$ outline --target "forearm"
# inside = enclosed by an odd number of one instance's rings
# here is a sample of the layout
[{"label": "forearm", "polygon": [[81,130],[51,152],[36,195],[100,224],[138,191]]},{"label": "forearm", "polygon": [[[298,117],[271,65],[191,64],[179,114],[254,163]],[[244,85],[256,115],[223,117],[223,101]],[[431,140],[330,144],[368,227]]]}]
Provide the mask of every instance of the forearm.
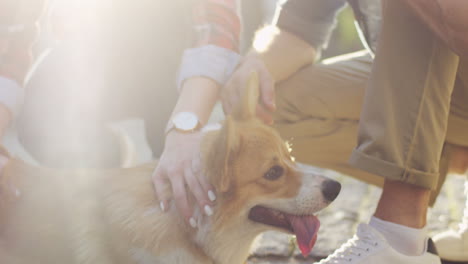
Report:
[{"label": "forearm", "polygon": [[406,3],[408,7],[426,23],[431,30],[459,55],[468,58],[468,1],[458,0],[401,0]]},{"label": "forearm", "polygon": [[[284,80],[303,67],[314,62],[321,49],[326,47],[335,24],[337,14],[345,5],[346,1],[342,0],[312,1],[308,0],[289,0],[282,6],[273,26],[267,27],[259,31],[254,40],[254,49],[265,62],[267,67],[275,80],[278,81]],[[271,45],[264,45],[269,42]]]},{"label": "forearm", "polygon": [[192,22],[194,26],[194,44],[192,48],[184,51],[178,77],[177,84],[180,94],[172,115],[185,111],[195,113],[202,124],[206,124],[213,109],[214,105],[218,99],[219,95],[220,86],[225,83],[237,65],[240,57],[238,53],[239,49],[240,29],[241,25],[238,10],[238,0],[200,0],[194,1]]},{"label": "forearm", "polygon": [[173,111],[172,115],[186,111],[195,113],[204,126],[207,122],[213,109],[214,105],[218,99],[219,89],[219,85],[214,81],[208,78],[202,77],[193,77],[188,79],[184,82],[176,105]]},{"label": "forearm", "polygon": [[281,81],[286,79],[303,67],[313,63],[316,57],[316,50],[312,45],[291,33],[281,30],[274,26],[268,26],[257,32],[252,49],[249,53],[251,55],[258,55],[264,61],[267,68],[272,75],[275,81]]}]

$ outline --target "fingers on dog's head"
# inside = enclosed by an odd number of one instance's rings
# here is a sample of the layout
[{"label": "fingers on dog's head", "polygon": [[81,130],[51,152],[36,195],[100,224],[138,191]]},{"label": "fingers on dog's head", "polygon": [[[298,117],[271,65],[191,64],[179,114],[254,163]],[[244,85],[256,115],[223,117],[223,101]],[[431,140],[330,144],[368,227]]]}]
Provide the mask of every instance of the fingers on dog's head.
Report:
[{"label": "fingers on dog's head", "polygon": [[188,224],[192,215],[192,209],[189,204],[185,184],[181,177],[178,177],[171,181],[171,183],[173,192],[173,196],[176,206],[178,210],[182,215]]},{"label": "fingers on dog's head", "polygon": [[191,168],[186,168],[185,171],[185,179],[188,187],[195,198],[200,208],[203,208],[207,205],[211,205],[211,201],[209,199],[208,195],[208,191],[205,191],[200,183],[198,178],[196,174],[192,172]]},{"label": "fingers on dog's head", "polygon": [[152,176],[152,180],[156,195],[156,196],[158,200],[159,201],[164,203],[165,209],[167,209],[167,202],[170,198],[171,194],[171,189],[169,181],[167,177],[167,173],[162,169],[158,167],[154,172]]}]

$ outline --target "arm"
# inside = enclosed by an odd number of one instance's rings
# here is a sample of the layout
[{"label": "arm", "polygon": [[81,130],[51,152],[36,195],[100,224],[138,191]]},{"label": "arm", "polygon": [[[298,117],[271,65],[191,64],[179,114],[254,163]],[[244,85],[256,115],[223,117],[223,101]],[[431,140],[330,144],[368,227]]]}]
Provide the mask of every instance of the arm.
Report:
[{"label": "arm", "polygon": [[[345,0],[329,0],[325,1],[317,0],[288,0],[278,11],[275,23],[276,27],[267,27],[261,30],[257,33],[253,43],[253,52],[260,55],[267,67],[270,71],[275,81],[280,81],[287,78],[303,66],[313,63],[322,49],[326,47],[330,38],[331,33],[335,26],[337,13],[345,6]],[[269,42],[271,45],[264,45]]]},{"label": "arm", "polygon": [[[195,113],[199,118],[200,124],[206,124],[212,111],[215,104],[218,98],[219,84],[209,78],[200,76],[198,77],[192,77],[184,82],[183,87],[173,111],[172,114],[173,115],[177,113],[186,111]],[[169,136],[172,132],[168,134]]]},{"label": "arm", "polygon": [[460,56],[468,58],[468,1],[460,0],[403,0],[411,10],[419,16],[437,36],[443,40],[446,44]]},{"label": "arm", "polygon": [[239,4],[237,0],[195,0],[192,20],[194,24],[193,28],[195,35],[193,47],[185,51],[183,56],[180,70],[177,82],[180,95],[173,114],[183,111],[195,112],[198,116],[204,125],[206,123],[218,96],[220,86],[224,84],[237,65],[239,60],[239,47],[241,27],[239,8]]},{"label": "arm", "polygon": [[286,79],[303,67],[313,63],[316,59],[322,48],[326,47],[332,31],[335,25],[335,16],[345,4],[345,0],[290,0],[281,9],[275,26],[269,26],[264,28],[257,33],[253,43],[253,48],[243,60],[241,64],[223,89],[222,94],[223,105],[225,112],[230,113],[233,107],[238,104],[242,93],[239,89],[253,70],[259,72],[261,101],[257,108],[257,114],[265,123],[273,123],[271,112],[276,108],[274,103],[275,99],[274,83]]},{"label": "arm", "polygon": [[321,0],[288,0],[279,10],[276,20],[276,26],[281,29],[289,32],[313,46],[318,52],[327,47],[332,32],[336,25],[336,16],[346,4],[346,0],[329,0],[325,1]]},{"label": "arm", "polygon": [[254,40],[252,48],[247,56],[248,57],[258,57],[265,65],[272,77],[275,83],[286,79],[296,72],[299,69],[314,62],[317,56],[317,49],[309,43],[295,35],[285,30],[282,30],[274,26],[269,26],[258,31]]},{"label": "arm", "polygon": [[[219,97],[219,90],[237,65],[239,58],[240,18],[238,12],[238,4],[236,0],[197,0],[193,12],[193,19],[195,35],[194,45],[191,49],[187,49],[184,53],[177,82],[180,94],[172,115],[185,111],[195,113],[202,125],[206,124],[214,106]],[[214,200],[214,190],[201,173],[195,170],[193,164],[200,164],[200,154],[201,132],[188,133],[180,133],[172,129],[166,137],[165,146],[158,165],[153,175],[153,180],[157,196],[164,212],[169,207],[167,193],[165,187],[169,181],[176,205],[186,222],[195,227],[196,221],[192,218],[193,210],[188,198],[188,193],[185,186],[189,186],[189,191],[195,198],[200,208],[208,215]]]}]

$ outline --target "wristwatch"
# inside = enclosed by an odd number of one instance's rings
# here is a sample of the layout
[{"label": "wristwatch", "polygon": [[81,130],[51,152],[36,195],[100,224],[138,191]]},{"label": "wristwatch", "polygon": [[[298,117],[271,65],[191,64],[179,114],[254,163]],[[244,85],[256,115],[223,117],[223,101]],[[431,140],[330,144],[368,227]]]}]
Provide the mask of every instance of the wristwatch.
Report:
[{"label": "wristwatch", "polygon": [[201,127],[201,124],[196,114],[195,114],[191,112],[180,112],[173,116],[173,117],[169,122],[167,125],[165,132],[166,135],[174,129],[180,132],[185,133],[189,133],[194,132]]}]

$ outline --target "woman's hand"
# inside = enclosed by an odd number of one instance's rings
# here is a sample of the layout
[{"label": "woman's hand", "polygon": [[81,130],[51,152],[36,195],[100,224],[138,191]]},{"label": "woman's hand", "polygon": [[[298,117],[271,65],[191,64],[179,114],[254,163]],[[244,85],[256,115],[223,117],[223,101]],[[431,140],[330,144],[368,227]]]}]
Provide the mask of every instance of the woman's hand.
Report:
[{"label": "woman's hand", "polygon": [[230,114],[237,105],[241,103],[242,97],[245,91],[247,81],[251,73],[255,71],[258,73],[260,85],[260,100],[257,106],[257,116],[263,121],[268,124],[273,124],[273,119],[272,112],[276,110],[274,80],[262,59],[255,54],[251,54],[246,56],[221,91],[221,98],[223,105],[223,109],[226,114]]},{"label": "woman's hand", "polygon": [[177,131],[172,131],[167,136],[164,150],[152,177],[158,199],[162,210],[167,211],[169,206],[170,192],[168,192],[169,184],[172,189],[172,194],[177,208],[184,218],[193,228],[197,228],[197,222],[193,215],[193,196],[199,207],[207,216],[213,213],[212,208],[215,198],[214,189],[208,182],[206,178],[202,173],[202,165],[200,147],[202,136],[202,132],[186,133],[181,133]]}]

